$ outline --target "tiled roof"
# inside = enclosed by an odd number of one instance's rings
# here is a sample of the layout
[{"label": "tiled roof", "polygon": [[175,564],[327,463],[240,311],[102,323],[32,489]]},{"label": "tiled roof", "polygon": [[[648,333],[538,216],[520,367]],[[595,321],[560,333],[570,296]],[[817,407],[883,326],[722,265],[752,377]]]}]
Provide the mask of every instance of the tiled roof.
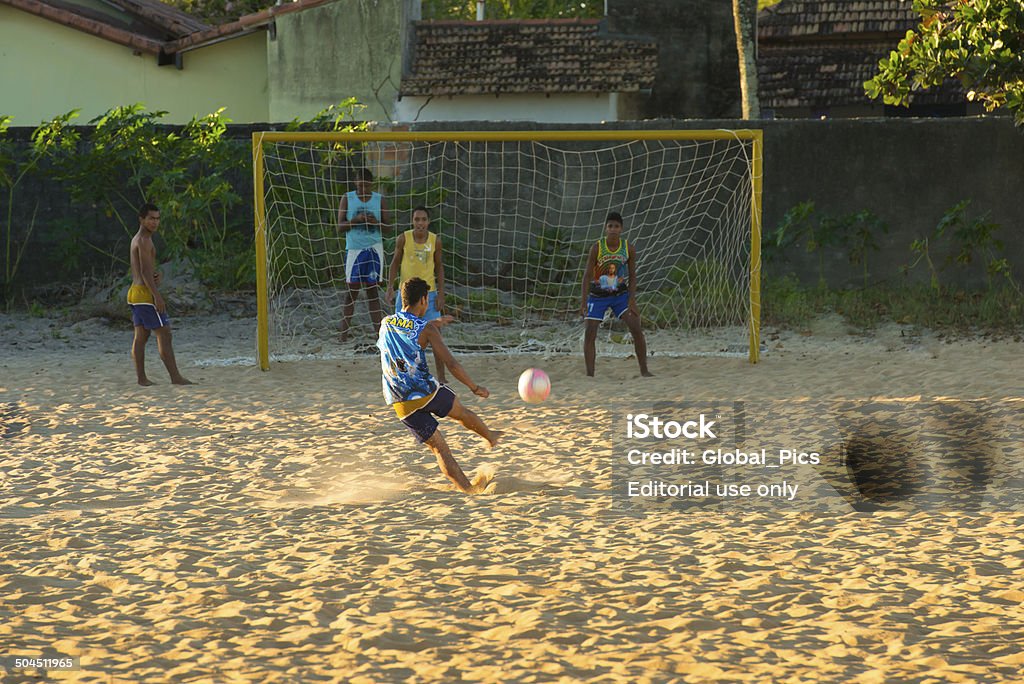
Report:
[{"label": "tiled roof", "polygon": [[175,41],[168,42],[164,47],[165,52],[173,53],[188,49],[192,49],[227,38],[238,36],[268,25],[280,16],[313,8],[332,2],[334,0],[292,0],[273,5],[260,11],[242,16],[237,20],[190,34]]},{"label": "tiled roof", "polygon": [[[758,15],[758,93],[761,106],[770,109],[804,107],[817,108],[878,103],[867,97],[862,84],[877,74],[879,61],[888,56],[908,30],[915,28],[919,21],[908,0],[785,0]],[[949,81],[941,87],[913,93],[914,104],[959,103],[964,101],[963,91],[955,81]]]},{"label": "tiled roof", "polygon": [[607,34],[600,20],[529,20],[525,21],[487,21],[477,22],[415,21],[415,47],[409,73],[402,78],[401,96],[525,93],[571,93],[634,92],[653,87],[657,65],[657,46],[653,40]]},{"label": "tiled roof", "polygon": [[194,32],[209,29],[210,26],[191,15],[159,0],[105,0],[130,14],[139,17],[156,26],[163,29],[169,36],[178,37]]},{"label": "tiled roof", "polygon": [[75,2],[71,0],[0,0],[0,4],[4,4],[86,33],[150,54],[160,54],[163,42],[179,38],[192,32],[210,29],[208,25],[186,13],[155,0],[109,0],[108,7],[101,11],[95,4]]},{"label": "tiled roof", "polygon": [[[825,108],[831,106],[862,105],[871,103],[864,91],[863,83],[877,74],[879,61],[888,56],[895,44],[891,42],[837,44],[824,41],[820,42],[760,49],[758,59],[758,85],[760,106],[773,109],[799,107]],[[914,93],[914,102],[918,104],[961,102],[964,96],[961,90],[953,82],[940,88]]]},{"label": "tiled roof", "polygon": [[190,15],[158,0],[103,0],[121,12],[99,12],[88,3],[75,0],[0,0],[0,4],[5,4],[110,41],[150,54],[171,55],[228,38],[239,36],[265,26],[281,15],[305,10],[325,4],[333,0],[296,0],[272,6],[261,11],[243,16],[236,21],[212,27]]},{"label": "tiled roof", "polygon": [[893,33],[901,35],[916,26],[919,18],[914,12],[910,0],[785,0],[758,14],[758,40],[814,38],[825,36],[855,36],[874,33]]}]

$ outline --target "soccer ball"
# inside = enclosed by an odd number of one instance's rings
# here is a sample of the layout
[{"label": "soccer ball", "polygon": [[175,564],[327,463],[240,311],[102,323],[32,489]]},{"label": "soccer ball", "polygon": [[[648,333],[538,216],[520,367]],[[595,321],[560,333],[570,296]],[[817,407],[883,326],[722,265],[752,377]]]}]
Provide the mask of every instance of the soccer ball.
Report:
[{"label": "soccer ball", "polygon": [[551,385],[548,375],[542,370],[535,368],[529,368],[520,375],[518,386],[519,396],[527,403],[538,403],[542,402],[549,396]]}]

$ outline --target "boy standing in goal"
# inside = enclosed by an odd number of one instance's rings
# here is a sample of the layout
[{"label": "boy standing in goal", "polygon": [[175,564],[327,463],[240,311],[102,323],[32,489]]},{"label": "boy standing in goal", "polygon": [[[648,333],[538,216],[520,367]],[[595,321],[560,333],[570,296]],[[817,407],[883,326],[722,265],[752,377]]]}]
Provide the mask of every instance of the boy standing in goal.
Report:
[{"label": "boy standing in goal", "polygon": [[[605,223],[605,237],[592,246],[589,252],[583,278],[581,312],[585,320],[584,355],[587,376],[594,376],[597,332],[608,309],[626,323],[632,336],[635,352],[642,376],[649,377],[654,375],[648,371],[646,343],[636,302],[636,251],[622,236],[623,221],[619,212],[608,213]],[[615,275],[611,276],[613,267]]]},{"label": "boy standing in goal", "polygon": [[367,168],[358,169],[354,190],[346,193],[339,202],[338,217],[338,229],[346,234],[346,265],[345,269],[347,286],[344,296],[342,318],[339,329],[341,342],[346,342],[356,300],[360,289],[365,287],[370,315],[375,331],[379,331],[382,315],[379,294],[379,285],[384,261],[382,230],[390,230],[389,212],[382,194],[372,191],[373,175]]},{"label": "boy standing in goal", "polygon": [[[439,319],[444,306],[444,270],[442,260],[442,243],[441,238],[429,230],[431,218],[428,209],[422,205],[414,208],[412,212],[412,230],[404,231],[396,240],[394,256],[389,268],[385,298],[389,306],[395,299],[394,282],[397,274],[400,285],[410,279],[416,277],[425,281],[430,289],[428,293],[428,306],[423,318],[428,321]],[[437,380],[442,384],[446,382],[445,367],[434,353]],[[394,306],[397,314],[404,308],[400,289]]]},{"label": "boy standing in goal", "polygon": [[454,458],[435,417],[450,417],[486,440],[491,447],[496,445],[502,433],[490,430],[476,414],[464,406],[448,386],[440,384],[430,375],[424,352],[427,346],[432,347],[438,362],[446,365],[455,377],[481,399],[490,396],[487,388],[475,383],[445,345],[440,330],[454,319],[450,315],[428,322],[424,318],[428,305],[428,285],[423,279],[413,277],[401,286],[403,309],[385,318],[382,323],[377,344],[381,357],[382,379],[384,398],[395,410],[398,416],[418,441],[427,445],[435,455],[442,473],[461,491],[468,494],[477,493],[486,483],[478,481],[470,482]]}]

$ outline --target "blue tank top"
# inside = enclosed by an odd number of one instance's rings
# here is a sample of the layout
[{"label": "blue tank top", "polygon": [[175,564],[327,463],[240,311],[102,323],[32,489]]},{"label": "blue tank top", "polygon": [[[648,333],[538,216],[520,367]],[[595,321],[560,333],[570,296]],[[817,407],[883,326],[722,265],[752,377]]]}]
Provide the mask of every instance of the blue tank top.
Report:
[{"label": "blue tank top", "polygon": [[427,321],[404,311],[400,311],[384,318],[381,325],[377,346],[381,353],[382,383],[384,398],[389,405],[401,402],[424,398],[433,394],[437,389],[438,385],[430,373],[424,350],[419,344],[419,337]]},{"label": "blue tank top", "polygon": [[[357,224],[352,226],[347,233],[346,242],[346,249],[359,251],[382,244],[382,235],[378,225]],[[346,192],[347,204],[346,220],[350,221],[360,213],[373,214],[378,220],[382,220],[381,204],[382,198],[381,193],[373,192],[367,201],[361,200],[356,191]]]}]

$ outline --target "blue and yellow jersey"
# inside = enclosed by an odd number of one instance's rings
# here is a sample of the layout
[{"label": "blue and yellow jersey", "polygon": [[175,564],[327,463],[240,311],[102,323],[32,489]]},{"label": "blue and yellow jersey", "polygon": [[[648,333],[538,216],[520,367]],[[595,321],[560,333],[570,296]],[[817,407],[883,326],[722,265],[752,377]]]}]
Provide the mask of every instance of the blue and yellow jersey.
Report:
[{"label": "blue and yellow jersey", "polygon": [[439,387],[430,373],[425,354],[419,343],[419,337],[427,321],[404,311],[383,318],[377,345],[381,353],[382,381],[383,394],[387,403],[394,406],[400,418],[427,404]]},{"label": "blue and yellow jersey", "polygon": [[618,249],[610,250],[604,237],[597,244],[598,250],[594,273],[592,274],[590,292],[597,296],[609,296],[619,294],[628,291],[628,241],[620,238]]}]

